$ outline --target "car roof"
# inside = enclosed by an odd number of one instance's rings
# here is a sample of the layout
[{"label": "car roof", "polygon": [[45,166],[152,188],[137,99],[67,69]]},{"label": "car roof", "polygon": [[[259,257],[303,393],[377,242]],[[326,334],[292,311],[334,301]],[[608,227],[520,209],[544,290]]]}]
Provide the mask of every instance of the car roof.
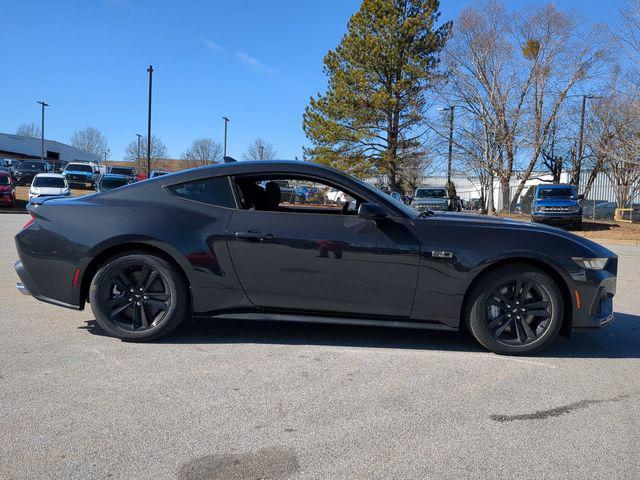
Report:
[{"label": "car roof", "polygon": [[446,189],[446,187],[444,186],[426,185],[416,188],[419,189]]},{"label": "car roof", "polygon": [[37,174],[36,177],[41,178],[60,178],[64,179],[65,178],[62,174],[54,173],[40,173],[42,174]]},{"label": "car roof", "polygon": [[127,176],[125,175],[120,174],[116,174],[108,173],[110,174],[105,174],[101,176],[101,180],[106,179],[127,179]]},{"label": "car roof", "polygon": [[538,188],[575,188],[575,186],[574,185],[566,184],[539,184],[535,187]]}]

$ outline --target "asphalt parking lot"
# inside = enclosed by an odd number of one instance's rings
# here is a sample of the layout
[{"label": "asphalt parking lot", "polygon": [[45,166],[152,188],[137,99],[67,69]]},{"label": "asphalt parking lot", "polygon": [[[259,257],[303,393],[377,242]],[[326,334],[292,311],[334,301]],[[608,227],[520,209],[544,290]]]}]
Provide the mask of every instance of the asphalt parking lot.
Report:
[{"label": "asphalt parking lot", "polygon": [[570,340],[561,338],[539,356],[522,358],[498,356],[484,351],[466,336],[446,333],[339,326],[274,324],[261,322],[213,321],[187,325],[164,342],[148,344],[125,343],[103,335],[95,323],[90,309],[78,313],[41,303],[17,293],[12,265],[16,257],[13,237],[27,216],[0,214],[0,478],[231,479],[235,478],[352,479],[497,478],[640,479],[640,247],[612,245],[621,258],[615,308],[618,319],[605,330],[576,332]]}]

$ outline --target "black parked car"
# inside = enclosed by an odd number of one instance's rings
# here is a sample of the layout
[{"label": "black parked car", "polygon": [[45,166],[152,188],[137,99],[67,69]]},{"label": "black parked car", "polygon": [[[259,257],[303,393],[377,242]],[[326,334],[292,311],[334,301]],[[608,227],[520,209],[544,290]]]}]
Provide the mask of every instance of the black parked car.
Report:
[{"label": "black parked car", "polygon": [[26,160],[21,162],[18,166],[14,168],[14,177],[16,185],[30,185],[35,176],[40,173],[47,173],[52,170],[48,162]]},{"label": "black parked car", "polygon": [[[37,199],[28,207],[33,219],[17,234],[19,290],[56,305],[82,310],[88,300],[100,326],[109,334],[127,340],[155,340],[169,333],[188,316],[302,321],[451,330],[467,328],[481,344],[495,352],[513,354],[532,352],[549,344],[559,332],[569,332],[572,327],[601,327],[613,319],[612,300],[616,287],[617,255],[593,242],[551,227],[475,215],[416,211],[367,184],[333,169],[303,162],[274,162],[258,161],[221,164],[177,173],[74,199]],[[301,187],[338,189],[354,200],[338,205],[282,203],[280,184],[284,180]]]}]

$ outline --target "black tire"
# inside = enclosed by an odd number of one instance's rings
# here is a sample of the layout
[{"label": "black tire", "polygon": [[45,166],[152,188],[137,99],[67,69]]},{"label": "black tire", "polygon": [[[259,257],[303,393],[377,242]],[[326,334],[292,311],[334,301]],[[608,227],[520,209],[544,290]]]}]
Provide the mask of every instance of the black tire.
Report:
[{"label": "black tire", "polygon": [[582,220],[580,220],[576,222],[574,228],[576,229],[574,230],[581,231],[583,228],[583,224]]},{"label": "black tire", "polygon": [[151,341],[159,339],[171,333],[184,319],[188,312],[188,290],[182,277],[175,267],[161,257],[141,252],[129,252],[115,256],[104,263],[93,277],[89,292],[89,299],[92,310],[100,327],[109,335],[128,341]]},{"label": "black tire", "polygon": [[466,317],[467,328],[480,344],[497,354],[517,355],[533,353],[547,347],[556,337],[561,328],[564,314],[564,302],[559,288],[555,281],[543,271],[533,266],[525,264],[514,264],[494,269],[478,281],[470,293]]}]

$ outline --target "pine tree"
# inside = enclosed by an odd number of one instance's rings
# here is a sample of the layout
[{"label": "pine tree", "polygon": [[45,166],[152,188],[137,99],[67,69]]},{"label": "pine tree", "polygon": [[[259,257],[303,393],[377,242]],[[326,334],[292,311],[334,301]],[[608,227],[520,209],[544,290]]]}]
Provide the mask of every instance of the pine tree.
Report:
[{"label": "pine tree", "polygon": [[423,155],[424,120],[426,107],[426,93],[438,78],[439,55],[449,35],[452,24],[448,22],[436,27],[440,15],[438,0],[363,0],[361,7],[350,19],[347,31],[338,47],[324,57],[324,71],[328,78],[327,93],[311,99],[304,115],[303,127],[313,146],[305,150],[305,156],[310,160],[329,165],[360,175],[386,175],[390,189],[401,191],[400,181],[403,167]]}]

